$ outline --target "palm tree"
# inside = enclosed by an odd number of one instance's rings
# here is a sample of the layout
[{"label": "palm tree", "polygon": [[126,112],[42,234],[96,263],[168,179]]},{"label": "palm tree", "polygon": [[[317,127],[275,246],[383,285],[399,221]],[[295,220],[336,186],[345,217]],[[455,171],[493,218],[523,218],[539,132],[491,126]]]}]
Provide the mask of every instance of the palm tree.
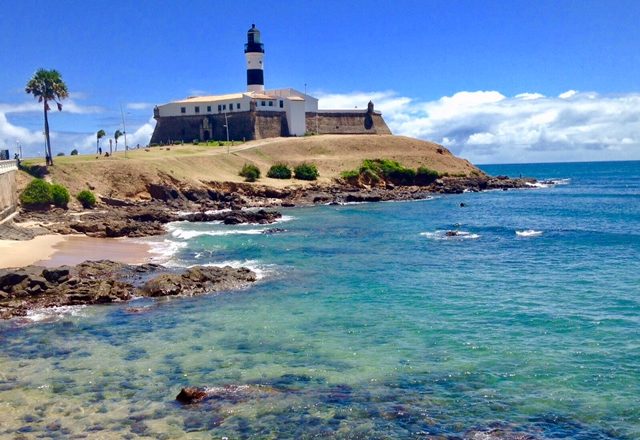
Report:
[{"label": "palm tree", "polygon": [[122,136],[123,134],[120,130],[116,130],[114,134],[115,144],[115,151],[117,151],[118,145],[118,138]]},{"label": "palm tree", "polygon": [[25,92],[34,96],[39,102],[43,102],[44,114],[44,129],[46,144],[46,165],[53,165],[51,149],[48,116],[49,107],[48,102],[51,101],[55,102],[59,111],[62,111],[62,105],[59,101],[63,100],[69,96],[67,87],[58,71],[54,69],[47,70],[40,67],[26,85]]},{"label": "palm tree", "polygon": [[96,134],[97,142],[97,153],[101,152],[100,151],[99,144],[101,138],[105,136],[106,136],[106,132],[104,130],[100,129],[101,130],[98,130]]}]

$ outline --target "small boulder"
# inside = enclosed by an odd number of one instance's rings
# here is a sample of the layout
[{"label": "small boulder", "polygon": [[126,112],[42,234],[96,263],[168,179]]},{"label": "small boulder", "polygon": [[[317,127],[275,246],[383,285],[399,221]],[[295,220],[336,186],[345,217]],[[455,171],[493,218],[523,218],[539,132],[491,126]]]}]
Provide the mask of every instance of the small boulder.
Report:
[{"label": "small boulder", "polygon": [[208,395],[205,388],[195,387],[189,387],[185,388],[182,388],[180,392],[176,397],[177,401],[183,404],[191,404],[199,402],[205,399]]}]

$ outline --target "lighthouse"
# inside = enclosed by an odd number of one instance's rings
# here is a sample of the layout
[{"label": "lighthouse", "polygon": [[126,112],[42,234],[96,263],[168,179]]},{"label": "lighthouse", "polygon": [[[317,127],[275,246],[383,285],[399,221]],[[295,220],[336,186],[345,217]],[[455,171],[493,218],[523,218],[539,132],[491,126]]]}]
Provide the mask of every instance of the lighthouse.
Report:
[{"label": "lighthouse", "polygon": [[252,92],[264,92],[264,76],[263,72],[264,66],[263,62],[264,58],[264,46],[261,41],[260,32],[253,23],[252,26],[247,33],[247,42],[245,45],[245,53],[247,65],[247,91]]}]

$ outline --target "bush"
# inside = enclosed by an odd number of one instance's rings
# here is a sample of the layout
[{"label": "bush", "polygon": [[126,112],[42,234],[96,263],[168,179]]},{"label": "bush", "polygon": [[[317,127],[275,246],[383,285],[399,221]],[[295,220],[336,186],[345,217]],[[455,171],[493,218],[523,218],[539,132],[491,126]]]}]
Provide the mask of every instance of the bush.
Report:
[{"label": "bush", "polygon": [[254,165],[250,164],[245,164],[239,173],[240,176],[245,177],[245,181],[249,182],[253,182],[260,178],[261,174],[259,168]]},{"label": "bush", "polygon": [[71,156],[78,155],[78,151],[77,149],[73,149],[70,153]]},{"label": "bush", "polygon": [[302,180],[316,180],[319,175],[316,165],[312,164],[304,163],[295,167],[294,172],[294,178]]},{"label": "bush", "polygon": [[418,185],[428,185],[432,183],[439,177],[439,173],[426,167],[418,167],[415,178],[415,183]]},{"label": "bush", "polygon": [[94,195],[91,191],[87,190],[83,190],[78,193],[76,197],[77,199],[82,205],[86,209],[94,207],[96,203],[96,199]]},{"label": "bush", "polygon": [[397,169],[389,172],[386,176],[392,183],[400,185],[410,185],[414,184],[415,179],[416,175],[416,171],[412,169],[406,168],[400,168],[402,169]]},{"label": "bush", "polygon": [[20,201],[23,207],[30,210],[47,209],[50,205],[52,201],[52,194],[51,185],[47,182],[38,178],[31,181],[20,195]]},{"label": "bush", "polygon": [[360,174],[358,170],[348,170],[350,171],[345,171],[341,173],[341,177],[346,180],[350,181],[358,178]]},{"label": "bush", "polygon": [[275,164],[268,170],[267,177],[279,179],[290,179],[292,176],[292,172],[290,168],[285,164]]},{"label": "bush", "polygon": [[65,156],[65,153],[64,152],[60,152],[55,156],[60,157]]},{"label": "bush", "polygon": [[55,206],[66,209],[68,204],[70,200],[70,195],[67,189],[63,186],[59,184],[52,184],[51,187],[52,201]]}]

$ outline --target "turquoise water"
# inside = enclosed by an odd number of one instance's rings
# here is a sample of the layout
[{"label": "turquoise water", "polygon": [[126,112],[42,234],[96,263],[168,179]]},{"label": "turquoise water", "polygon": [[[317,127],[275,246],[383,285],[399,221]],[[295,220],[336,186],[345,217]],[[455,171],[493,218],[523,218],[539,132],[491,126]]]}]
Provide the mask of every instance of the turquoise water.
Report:
[{"label": "turquoise water", "polygon": [[[540,438],[597,439],[640,439],[640,162],[485,166],[489,173],[563,179],[559,185],[528,190],[445,196],[423,201],[286,209],[287,221],[276,225],[287,232],[265,236],[259,232],[274,226],[231,226],[173,223],[166,244],[176,251],[169,264],[246,264],[260,271],[262,279],[249,289],[217,295],[135,302],[147,311],[133,314],[126,305],[91,307],[69,311],[54,319],[35,322],[16,321],[0,323],[0,436],[10,438],[20,433],[27,438],[182,438],[313,438],[427,438],[431,435],[460,438],[471,430],[495,427],[528,433]],[[258,391],[183,407],[173,401],[182,386],[247,385],[261,385]],[[463,235],[448,238],[443,232],[456,229]]]}]

